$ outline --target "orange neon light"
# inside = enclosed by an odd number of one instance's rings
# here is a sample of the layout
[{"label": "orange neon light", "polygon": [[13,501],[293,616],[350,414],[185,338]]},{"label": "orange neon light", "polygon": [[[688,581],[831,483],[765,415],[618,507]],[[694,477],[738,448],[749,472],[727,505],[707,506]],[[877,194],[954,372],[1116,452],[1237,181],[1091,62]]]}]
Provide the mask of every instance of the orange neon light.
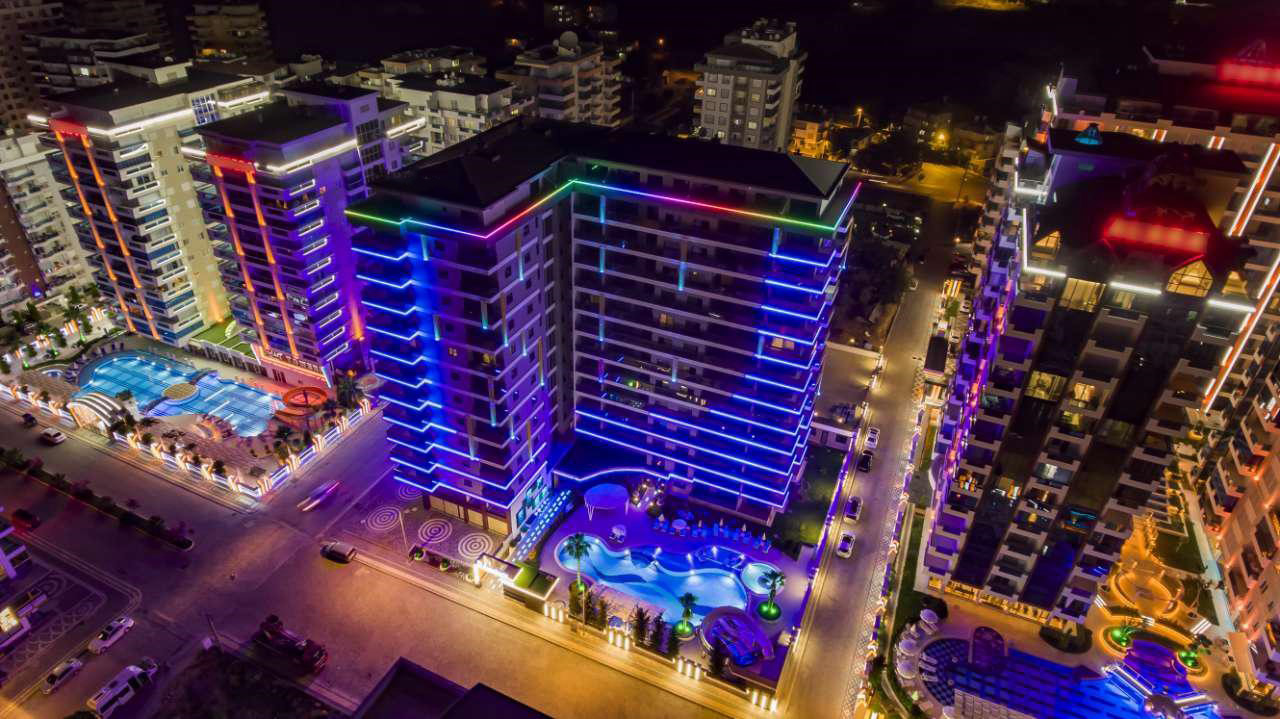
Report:
[{"label": "orange neon light", "polygon": [[212,168],[218,189],[228,220],[228,225],[241,272],[244,279],[246,289],[250,296],[250,306],[261,342],[265,345],[268,343],[267,334],[257,306],[256,292],[247,269],[246,259],[235,224],[235,215],[229,203],[229,197],[226,191],[222,170],[215,164]]},{"label": "orange neon light", "polygon": [[103,204],[107,211],[115,232],[117,241],[134,285],[134,293],[148,323],[152,337],[158,341],[160,337],[156,328],[154,318],[146,301],[145,295],[130,252],[125,242],[122,231],[109,199],[108,191],[97,165],[87,134],[80,136],[81,141],[94,176],[98,184]]},{"label": "orange neon light", "polygon": [[86,223],[89,227],[102,260],[104,268],[110,280],[122,314],[130,331],[137,332],[120,289],[117,279],[105,250],[105,246],[93,222],[91,210],[80,185],[79,176],[70,160],[65,141],[61,132],[55,130],[54,135],[62,151],[62,155],[78,197]]},{"label": "orange neon light", "polygon": [[[1280,257],[1271,267],[1258,302],[1224,361],[1217,377],[1211,385],[1205,397],[1203,405],[1206,409],[1210,408],[1223,387],[1242,351],[1275,292],[1280,275]],[[1272,143],[1268,149],[1241,206],[1240,211],[1227,234],[1237,237],[1246,227],[1280,159],[1280,145]]]},{"label": "orange neon light", "polygon": [[276,263],[269,238],[269,228],[263,215],[255,178],[252,171],[246,169],[245,174],[254,207],[267,260],[271,268],[272,279],[277,299],[280,303],[281,314],[290,348],[291,354],[294,359],[300,359],[289,315],[289,308],[280,284],[278,267]]}]

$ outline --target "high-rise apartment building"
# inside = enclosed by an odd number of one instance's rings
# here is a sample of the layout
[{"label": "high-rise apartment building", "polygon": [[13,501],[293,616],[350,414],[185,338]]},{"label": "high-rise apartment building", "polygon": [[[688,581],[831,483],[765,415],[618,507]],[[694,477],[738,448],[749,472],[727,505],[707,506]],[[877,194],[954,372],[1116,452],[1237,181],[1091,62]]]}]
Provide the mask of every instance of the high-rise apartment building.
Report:
[{"label": "high-rise apartment building", "polygon": [[37,107],[37,96],[23,47],[25,37],[52,29],[60,23],[62,16],[62,3],[39,0],[0,0],[0,133],[5,129],[26,130],[25,116]]},{"label": "high-rise apartment building", "polygon": [[662,478],[675,493],[766,523],[784,506],[802,469],[834,295],[847,246],[847,213],[856,189],[843,164],[705,143],[561,123],[509,123],[376,184],[374,197],[347,213],[371,231],[356,238],[372,357],[383,388],[396,478],[431,491],[431,506],[505,534],[519,531],[548,492],[552,436],[574,427],[576,443],[597,448],[612,469]]},{"label": "high-rise apartment building", "polygon": [[481,76],[448,73],[439,75],[408,74],[392,77],[384,94],[406,102],[415,116],[425,118],[425,123],[417,133],[425,143],[418,153],[429,155],[463,141],[529,110],[533,99],[517,94],[515,86],[508,82]]},{"label": "high-rise apartment building", "polygon": [[933,461],[935,488],[931,527],[922,558],[924,584],[933,591],[998,606],[1010,613],[1056,627],[1083,622],[1101,583],[1105,581],[1133,527],[1133,518],[1153,511],[1152,496],[1162,492],[1223,356],[1229,351],[1252,308],[1244,272],[1249,252],[1243,240],[1218,229],[1250,172],[1232,151],[1160,142],[1090,129],[1049,129],[1043,146],[1025,148],[1021,163],[1012,169],[1014,193],[1005,194],[979,279],[972,320],[960,351]]},{"label": "high-rise apartment building", "polygon": [[[24,40],[28,63],[34,85],[39,94],[46,98],[81,88],[94,87],[110,83],[114,77],[111,63],[128,63],[147,59],[156,54],[160,46],[145,33],[134,31],[59,29],[27,36]],[[156,56],[153,63],[165,65],[173,63]]]},{"label": "high-rise apartment building", "polygon": [[795,23],[761,19],[749,26],[726,36],[724,45],[709,52],[695,68],[699,75],[695,105],[699,114],[699,136],[716,139],[725,144],[785,152],[791,139],[792,118],[802,85],[802,77],[807,54],[798,48]]},{"label": "high-rise apartment building", "polygon": [[1240,631],[1256,650],[1232,652],[1247,683],[1260,679],[1268,686],[1280,686],[1280,674],[1266,667],[1280,658],[1273,563],[1280,526],[1270,509],[1280,477],[1274,465],[1275,368],[1280,355],[1280,341],[1277,336],[1275,287],[1280,283],[1280,115],[1280,74],[1264,43],[1252,43],[1233,56],[1216,57],[1187,48],[1144,47],[1142,61],[1118,72],[1106,72],[1094,78],[1067,70],[1048,90],[1046,126],[1079,128],[1095,122],[1104,129],[1132,133],[1161,142],[1181,142],[1234,151],[1249,169],[1226,211],[1219,229],[1248,243],[1252,253],[1241,272],[1248,289],[1240,337],[1215,366],[1214,381],[1200,403],[1202,430],[1191,442],[1184,469],[1195,489],[1187,495],[1192,530],[1206,529],[1212,555],[1206,577],[1221,580],[1232,616],[1219,618],[1223,626]]},{"label": "high-rise apartment building", "polygon": [[231,55],[257,61],[273,61],[272,43],[268,29],[266,14],[258,2],[228,2],[224,3],[195,3],[186,18],[194,54],[198,57]]},{"label": "high-rise apartment building", "polygon": [[552,43],[522,52],[517,58],[513,67],[497,72],[495,77],[512,83],[526,96],[534,98],[534,113],[541,118],[616,127],[620,124],[620,54],[607,51],[598,43],[582,41],[573,31],[566,31]]},{"label": "high-rise apartment building", "polygon": [[113,31],[125,34],[144,33],[150,41],[157,44],[162,55],[172,55],[175,49],[165,1],[161,0],[64,0],[65,16],[70,26],[98,31]]},{"label": "high-rise apartment building", "polygon": [[175,346],[210,322],[222,321],[228,308],[197,194],[201,182],[191,175],[180,148],[186,140],[195,141],[195,126],[238,113],[267,98],[268,90],[253,79],[192,70],[184,62],[161,68],[133,68],[133,73],[148,74],[150,81],[127,77],[108,85],[57,95],[55,111],[46,117],[32,117],[33,122],[49,130],[44,140],[61,155],[51,161],[56,179],[67,186],[63,196],[73,203],[74,230],[87,254],[103,297],[119,311],[127,329]]},{"label": "high-rise apartment building", "polygon": [[0,138],[0,224],[4,255],[0,272],[0,313],[4,313],[14,304],[58,294],[73,286],[82,286],[92,281],[78,240],[74,234],[64,199],[50,169],[49,159],[54,152],[41,144],[36,134],[14,135]]},{"label": "high-rise apartment building", "polygon": [[368,196],[368,179],[400,168],[403,155],[398,137],[408,138],[404,104],[383,102],[372,92],[333,85],[336,91],[357,96],[328,101],[308,89],[302,102],[285,90],[292,103],[278,102],[254,111],[199,127],[205,150],[189,152],[206,162],[210,186],[199,191],[200,203],[214,226],[209,230],[231,311],[255,355],[276,380],[287,384],[328,384],[334,372],[363,366],[363,328],[355,281],[355,263],[351,247],[352,228],[343,213],[350,202]]}]

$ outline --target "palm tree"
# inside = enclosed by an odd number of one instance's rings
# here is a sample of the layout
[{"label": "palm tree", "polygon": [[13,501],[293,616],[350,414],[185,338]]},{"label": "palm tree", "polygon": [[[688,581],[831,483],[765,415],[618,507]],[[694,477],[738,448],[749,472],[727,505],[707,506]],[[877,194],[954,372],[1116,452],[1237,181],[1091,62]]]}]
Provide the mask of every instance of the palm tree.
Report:
[{"label": "palm tree", "polygon": [[577,565],[577,578],[574,586],[580,593],[585,587],[581,577],[581,567],[582,561],[590,552],[591,547],[584,533],[579,532],[572,535],[566,540],[564,548],[566,555],[575,560]]},{"label": "palm tree", "polygon": [[785,583],[786,575],[775,569],[771,569],[761,574],[761,580],[769,589],[769,600],[757,607],[757,612],[763,619],[775,619],[780,615],[780,610],[775,601],[776,593]]},{"label": "palm tree", "polygon": [[697,600],[696,596],[691,593],[687,592],[678,598],[683,610],[682,617],[675,627],[675,631],[683,637],[690,636],[693,632],[693,627],[690,621],[693,615]]}]

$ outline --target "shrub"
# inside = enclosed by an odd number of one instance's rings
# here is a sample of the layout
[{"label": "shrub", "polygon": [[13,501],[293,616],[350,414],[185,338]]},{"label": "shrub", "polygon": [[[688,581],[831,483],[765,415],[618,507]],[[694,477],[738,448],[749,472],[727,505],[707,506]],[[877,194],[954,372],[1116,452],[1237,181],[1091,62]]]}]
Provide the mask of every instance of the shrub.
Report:
[{"label": "shrub", "polygon": [[663,653],[670,658],[675,656],[679,650],[680,638],[677,632],[671,629],[667,634],[664,651]]},{"label": "shrub", "polygon": [[649,641],[648,646],[655,651],[661,651],[664,646],[665,635],[667,632],[667,623],[660,613],[653,621],[649,635]]},{"label": "shrub", "polygon": [[1092,645],[1093,635],[1092,630],[1087,629],[1082,626],[1074,633],[1063,632],[1043,625],[1039,631],[1040,638],[1053,647],[1064,652],[1074,654],[1082,654],[1088,652]]},{"label": "shrub", "polygon": [[11,373],[11,366],[7,360],[0,358],[0,373],[7,374]]},{"label": "shrub", "polygon": [[709,659],[709,673],[714,676],[724,678],[726,674],[728,656],[724,646],[723,640],[717,638],[711,648]]}]

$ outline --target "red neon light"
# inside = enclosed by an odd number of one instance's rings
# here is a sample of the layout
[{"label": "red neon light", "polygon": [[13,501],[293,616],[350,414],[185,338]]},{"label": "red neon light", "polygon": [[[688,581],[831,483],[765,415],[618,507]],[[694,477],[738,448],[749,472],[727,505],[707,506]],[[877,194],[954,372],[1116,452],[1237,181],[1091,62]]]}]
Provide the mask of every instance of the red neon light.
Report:
[{"label": "red neon light", "polygon": [[1107,242],[1118,242],[1124,244],[1141,245],[1167,251],[1202,254],[1206,251],[1208,243],[1208,233],[1204,231],[1156,224],[1120,217],[1113,217],[1107,224],[1103,232],[1103,240]]},{"label": "red neon light", "polygon": [[1280,67],[1267,65],[1258,65],[1229,61],[1218,65],[1218,75],[1220,80],[1228,83],[1257,85],[1280,86]]},{"label": "red neon light", "polygon": [[83,137],[87,136],[87,130],[85,126],[80,124],[57,118],[49,118],[49,128],[55,132]]},{"label": "red neon light", "polygon": [[231,157],[207,153],[205,159],[208,164],[219,168],[232,170],[245,173],[254,172],[256,169],[254,162]]}]

